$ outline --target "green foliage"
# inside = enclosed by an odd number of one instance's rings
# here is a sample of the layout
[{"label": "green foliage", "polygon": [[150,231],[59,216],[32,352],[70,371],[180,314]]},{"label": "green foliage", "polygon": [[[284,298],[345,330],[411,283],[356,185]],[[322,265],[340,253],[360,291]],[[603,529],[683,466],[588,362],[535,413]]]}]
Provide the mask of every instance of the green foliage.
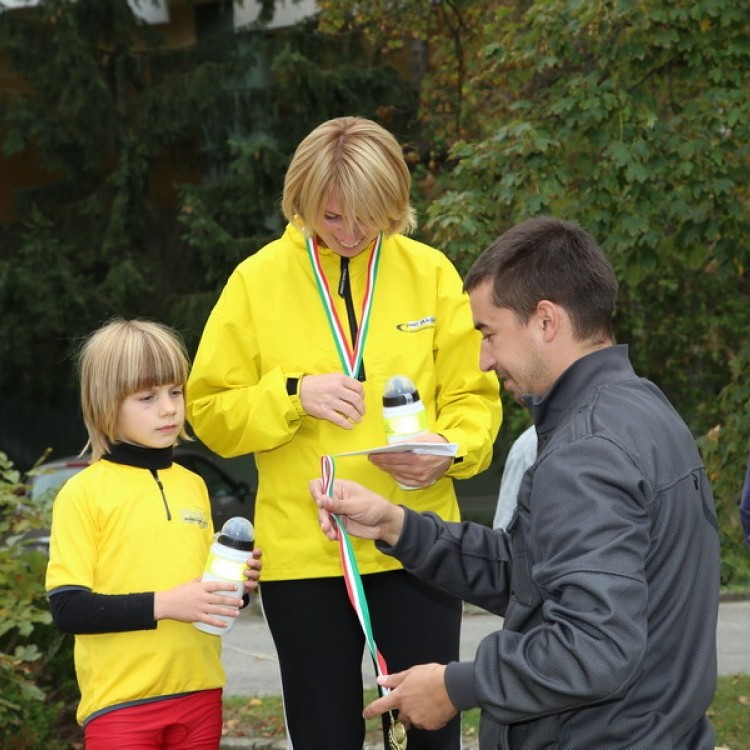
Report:
[{"label": "green foliage", "polygon": [[639,371],[659,383],[698,435],[715,424],[715,400],[727,381],[728,363],[750,334],[748,264],[747,170],[750,129],[750,44],[745,3],[738,0],[679,0],[673,3],[559,0],[486,4],[463,2],[427,5],[417,0],[400,3],[398,14],[387,14],[379,1],[364,8],[350,0],[322,1],[322,26],[343,31],[359,30],[380,51],[426,47],[424,65],[419,69],[420,118],[428,144],[415,171],[418,204],[429,207],[425,240],[445,249],[463,271],[504,228],[531,216],[549,212],[581,223],[600,241],[614,264],[622,285],[616,326],[619,340],[630,344]]},{"label": "green foliage", "polygon": [[280,228],[270,213],[269,196],[278,194],[280,177],[284,174],[287,156],[268,136],[260,136],[253,142],[230,142],[227,147],[233,160],[221,176],[201,186],[182,186],[183,203],[179,219],[184,241],[195,253],[195,258],[204,271],[205,282],[212,288],[218,288],[225,282],[228,271],[277,233]]},{"label": "green foliage", "polygon": [[256,71],[257,84],[233,92],[234,122],[242,122],[242,129],[215,126],[212,132],[214,171],[201,185],[181,185],[182,208],[179,217],[181,238],[193,263],[188,272],[198,290],[175,299],[171,317],[184,321],[189,346],[197,345],[197,337],[222,285],[235,265],[281,233],[283,225],[279,207],[285,170],[299,142],[315,125],[331,117],[353,114],[371,117],[400,132],[407,132],[415,101],[407,84],[386,64],[350,62],[368,59],[357,34],[338,38],[319,32],[313,21],[270,37],[263,37],[252,31],[240,46],[252,45],[261,62]]},{"label": "green foliage", "polygon": [[[17,235],[17,250],[12,259],[0,260],[0,306],[4,323],[0,339],[0,358],[5,364],[4,370],[8,381],[0,373],[0,381],[7,384],[12,376],[15,385],[21,393],[38,393],[40,389],[39,378],[41,372],[55,372],[59,367],[63,343],[70,337],[71,320],[90,321],[91,278],[79,270],[78,248],[61,238],[53,221],[36,210],[32,210],[25,227]],[[59,383],[48,383],[44,391],[60,386]],[[68,366],[69,372],[62,377],[66,379],[72,376],[72,367]],[[19,340],[19,335],[23,337],[23,344]]]},{"label": "green foliage", "polygon": [[[750,51],[746,3],[735,0],[582,3],[571,0],[544,0],[528,5],[501,8],[467,86],[484,99],[474,130],[483,137],[454,143],[450,161],[432,171],[429,230],[464,269],[504,228],[531,216],[548,212],[581,223],[599,240],[613,262],[621,285],[616,327],[619,341],[629,344],[637,369],[662,387],[697,435],[732,418],[730,400],[742,401],[739,382],[729,384],[729,366],[750,337],[750,303],[747,176],[750,135]],[[719,483],[716,491],[723,506],[727,487]],[[737,460],[734,449],[724,460]]]},{"label": "green foliage", "polygon": [[111,2],[46,0],[32,13],[0,13],[0,47],[7,55],[9,72],[17,76],[20,86],[3,90],[0,112],[3,151],[7,155],[24,154],[46,174],[48,183],[16,195],[21,221],[10,234],[0,257],[0,314],[9,324],[0,333],[0,351],[5,365],[0,373],[0,385],[15,384],[23,396],[49,396],[72,377],[69,354],[73,340],[112,315],[159,316],[161,302],[172,290],[171,265],[176,265],[163,241],[162,219],[151,184],[160,160],[167,152],[190,168],[200,164],[191,151],[197,126],[211,109],[220,89],[214,83],[223,65],[231,66],[231,56],[206,61],[196,49],[193,55],[156,46],[159,40],[150,27],[138,23],[125,0]]},{"label": "green foliage", "polygon": [[717,401],[717,414],[720,421],[699,441],[716,497],[722,545],[722,583],[728,587],[745,591],[750,590],[750,552],[746,547],[738,513],[738,509],[750,448],[749,430],[750,418],[750,346],[747,346],[730,361],[731,379],[721,392]]},{"label": "green foliage", "polygon": [[[72,384],[71,354],[79,338],[113,315],[156,318],[176,326],[194,348],[217,293],[235,265],[278,233],[281,224],[278,208],[285,168],[299,140],[317,123],[335,115],[361,113],[406,130],[416,103],[409,86],[387,65],[364,65],[361,40],[354,35],[342,40],[318,33],[314,23],[267,35],[259,28],[214,33],[187,48],[169,47],[153,28],[138,22],[124,0],[103,3],[98,0],[44,0],[34,12],[0,14],[0,47],[20,85],[0,92],[0,131],[5,155],[23,154],[46,172],[48,183],[16,195],[20,222],[9,233],[0,254],[0,314],[6,324],[0,332],[0,386],[12,386],[21,397],[51,398],[62,384]],[[166,205],[156,186],[168,164],[182,176],[165,189],[174,191],[173,205]]]},{"label": "green foliage", "polygon": [[[730,264],[747,256],[747,248],[736,241],[747,220],[744,202],[748,100],[744,72],[750,61],[750,46],[745,27],[745,5],[740,2],[676,2],[665,8],[659,3],[586,3],[548,0],[532,4],[525,13],[507,9],[497,37],[483,52],[488,63],[471,84],[485,92],[485,138],[478,142],[456,144],[456,182],[473,201],[469,214],[490,218],[494,236],[498,227],[538,213],[556,211],[580,220],[603,242],[631,284],[648,276],[657,258],[666,271],[701,268],[709,258]],[[433,209],[434,225],[447,230],[457,213],[438,202]],[[487,85],[492,78],[507,82],[493,97]],[[457,243],[462,233],[459,223],[448,234]]]},{"label": "green foliage", "polygon": [[715,750],[742,750],[748,747],[748,739],[750,735],[750,713],[747,708],[750,703],[750,676],[745,674],[719,677],[716,693],[709,712],[709,716],[715,728],[717,745]]},{"label": "green foliage", "polygon": [[482,62],[479,53],[495,31],[493,26],[505,3],[479,3],[468,0],[454,0],[450,2],[425,2],[421,0],[400,0],[396,11],[390,0],[373,0],[364,4],[355,0],[320,0],[320,23],[323,30],[341,35],[357,33],[365,39],[374,60],[385,58],[394,60],[419,96],[420,108],[417,114],[422,128],[418,142],[419,150],[428,162],[442,157],[452,141],[477,133],[476,126],[482,116],[484,103],[482,94],[469,84]]},{"label": "green foliage", "polygon": [[0,745],[4,748],[44,747],[53,750],[60,747],[57,723],[59,715],[77,693],[72,678],[72,644],[70,639],[58,633],[51,623],[44,587],[46,557],[43,553],[27,549],[24,537],[29,530],[50,527],[50,505],[30,506],[24,494],[24,486],[5,454],[0,452],[0,647]]}]

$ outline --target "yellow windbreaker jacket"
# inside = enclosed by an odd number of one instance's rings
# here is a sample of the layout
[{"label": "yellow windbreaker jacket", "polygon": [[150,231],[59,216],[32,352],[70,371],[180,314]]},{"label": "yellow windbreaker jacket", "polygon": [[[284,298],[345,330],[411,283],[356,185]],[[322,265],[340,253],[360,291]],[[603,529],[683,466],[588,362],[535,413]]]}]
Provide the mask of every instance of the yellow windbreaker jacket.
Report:
[{"label": "yellow windbreaker jacket", "polygon": [[[375,447],[386,444],[381,398],[386,381],[395,374],[407,375],[416,385],[427,411],[429,429],[460,445],[458,455],[448,474],[429,488],[401,491],[394,479],[361,456],[336,459],[336,477],[353,479],[388,498],[421,511],[430,510],[449,520],[459,520],[459,510],[451,478],[470,477],[488,467],[501,416],[497,377],[478,370],[480,335],[473,327],[470,308],[458,273],[443,253],[399,234],[384,238],[363,358],[365,370],[365,417],[349,431],[305,414],[298,397],[287,393],[286,379],[342,371],[302,233],[290,224],[283,235],[240,264],[232,274],[206,324],[187,387],[188,418],[200,440],[224,457],[254,453],[259,479],[254,522],[257,545],[264,550],[263,581],[337,576],[342,574],[337,548],[319,530],[316,506],[309,494],[308,482],[320,474],[320,456]],[[400,562],[379,553],[372,542],[352,539],[359,568],[363,574],[400,568]],[[340,256],[321,246],[320,259],[339,317],[347,328],[344,301],[336,293],[340,275]],[[349,261],[350,282],[358,320],[365,288],[370,248]]]}]

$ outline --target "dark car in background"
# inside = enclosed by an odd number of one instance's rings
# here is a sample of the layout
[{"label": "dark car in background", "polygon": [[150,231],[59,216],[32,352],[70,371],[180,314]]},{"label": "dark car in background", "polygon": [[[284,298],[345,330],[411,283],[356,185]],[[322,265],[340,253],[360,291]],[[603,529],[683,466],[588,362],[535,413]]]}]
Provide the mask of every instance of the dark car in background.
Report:
[{"label": "dark car in background", "polygon": [[[213,523],[215,531],[220,530],[226,520],[234,516],[243,516],[252,520],[255,501],[255,491],[245,482],[234,479],[210,456],[186,446],[177,446],[174,450],[174,460],[178,463],[202,477],[207,487],[211,505]],[[84,469],[88,464],[86,458],[72,456],[45,462],[35,468],[29,478],[28,498],[33,502],[51,502],[67,479]],[[24,546],[47,552],[49,545],[49,530],[40,530],[25,534]]]}]

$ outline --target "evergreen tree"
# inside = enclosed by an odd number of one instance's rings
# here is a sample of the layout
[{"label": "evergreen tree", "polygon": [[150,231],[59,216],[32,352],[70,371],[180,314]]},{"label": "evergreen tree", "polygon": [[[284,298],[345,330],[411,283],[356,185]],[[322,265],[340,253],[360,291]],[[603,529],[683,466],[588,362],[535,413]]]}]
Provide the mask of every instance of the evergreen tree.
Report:
[{"label": "evergreen tree", "polygon": [[[0,98],[0,131],[4,155],[27,154],[49,178],[47,183],[18,197],[19,223],[8,232],[0,256],[0,387],[12,386],[16,398],[52,397],[64,383],[73,383],[70,354],[79,337],[112,315],[152,317],[177,326],[193,346],[222,284],[234,266],[280,230],[278,203],[285,169],[298,140],[320,121],[341,114],[362,114],[403,127],[412,119],[413,97],[396,73],[385,65],[364,67],[360,41],[354,36],[335,42],[317,32],[315,21],[287,32],[265,33],[261,27],[210,34],[189,48],[170,48],[154,29],[139,22],[125,0],[46,0],[30,11],[0,13],[0,47],[20,85]],[[157,199],[165,162],[180,166],[172,186],[179,198],[165,207]]]}]

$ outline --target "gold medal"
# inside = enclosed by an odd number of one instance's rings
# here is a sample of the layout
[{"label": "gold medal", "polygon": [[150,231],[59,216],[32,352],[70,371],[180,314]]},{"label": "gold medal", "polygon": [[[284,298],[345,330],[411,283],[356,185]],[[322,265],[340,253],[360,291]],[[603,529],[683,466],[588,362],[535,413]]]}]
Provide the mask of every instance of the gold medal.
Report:
[{"label": "gold medal", "polygon": [[406,750],[407,746],[407,734],[403,723],[399,719],[392,720],[388,732],[388,740],[390,750]]}]

